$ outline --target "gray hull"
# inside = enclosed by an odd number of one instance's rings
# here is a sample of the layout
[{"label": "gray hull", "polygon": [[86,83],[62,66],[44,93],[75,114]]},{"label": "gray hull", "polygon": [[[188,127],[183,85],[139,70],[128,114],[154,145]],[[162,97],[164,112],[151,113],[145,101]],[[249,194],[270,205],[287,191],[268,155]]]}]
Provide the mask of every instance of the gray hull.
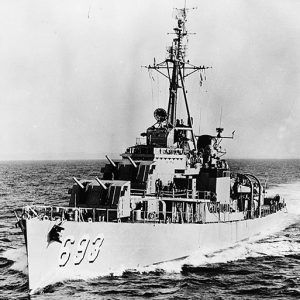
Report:
[{"label": "gray hull", "polygon": [[197,250],[205,253],[228,247],[242,240],[249,238],[275,226],[284,216],[285,212],[279,212],[261,218],[219,223],[196,224],[122,223],[88,222],[78,222],[66,221],[60,225],[64,228],[61,232],[61,243],[54,241],[49,242],[49,231],[58,222],[47,220],[41,220],[34,218],[26,220],[29,286],[31,293],[50,284],[67,279],[89,278],[117,273],[123,270],[137,268],[188,256]]}]

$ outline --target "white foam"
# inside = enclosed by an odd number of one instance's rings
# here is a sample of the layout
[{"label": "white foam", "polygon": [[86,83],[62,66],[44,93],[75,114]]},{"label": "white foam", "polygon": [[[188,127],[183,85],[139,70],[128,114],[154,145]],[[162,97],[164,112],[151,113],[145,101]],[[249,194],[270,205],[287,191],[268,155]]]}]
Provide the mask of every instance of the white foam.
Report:
[{"label": "white foam", "polygon": [[200,250],[194,253],[186,259],[162,263],[158,265],[140,269],[139,272],[149,272],[159,268],[169,273],[179,273],[185,264],[195,266],[220,263],[225,263],[251,257],[274,256],[282,256],[296,253],[300,253],[300,244],[296,243],[286,240],[279,240],[277,241],[266,241],[262,242],[254,241],[246,241],[236,244],[235,246],[210,253],[204,253]]},{"label": "white foam", "polygon": [[218,263],[224,263],[241,259],[245,259],[250,257],[273,256],[282,256],[291,254],[300,253],[300,243],[297,243],[281,234],[276,234],[291,225],[300,221],[300,182],[294,182],[296,183],[281,184],[269,190],[268,196],[279,194],[283,196],[287,204],[288,214],[283,218],[278,220],[277,225],[265,229],[261,234],[242,242],[238,243],[232,247],[209,253],[204,253],[200,250],[194,253],[187,258],[182,260],[171,261],[154,266],[144,268],[138,271],[144,271],[148,272],[160,268],[168,272],[180,272],[183,265],[187,264],[195,266]]},{"label": "white foam", "polygon": [[293,183],[281,184],[268,190],[268,192],[267,196],[272,196],[276,194],[278,194],[282,196],[285,200],[287,204],[287,208],[289,213],[300,215],[300,182],[295,182]]},{"label": "white foam", "polygon": [[13,269],[22,272],[26,274],[28,273],[27,262],[27,260],[26,247],[24,246],[21,247],[16,249],[9,249],[3,252],[2,255],[5,258],[9,260],[14,261],[14,264],[10,267]]},{"label": "white foam", "polygon": [[225,263],[251,257],[274,256],[282,256],[291,254],[300,253],[300,244],[292,241],[281,236],[274,238],[266,239],[262,240],[262,234],[252,239],[238,243],[232,247],[209,253],[204,253],[200,250],[194,253],[186,259],[162,263],[158,265],[140,269],[139,272],[149,272],[159,268],[169,273],[179,273],[182,269],[183,265],[201,266],[209,264]]}]

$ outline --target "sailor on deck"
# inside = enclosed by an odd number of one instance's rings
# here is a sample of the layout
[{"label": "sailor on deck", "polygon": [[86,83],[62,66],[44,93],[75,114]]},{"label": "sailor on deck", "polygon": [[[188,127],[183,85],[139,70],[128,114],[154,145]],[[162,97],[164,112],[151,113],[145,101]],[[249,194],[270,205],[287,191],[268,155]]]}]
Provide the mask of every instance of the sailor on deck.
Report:
[{"label": "sailor on deck", "polygon": [[158,178],[155,182],[155,186],[156,196],[157,198],[160,197],[161,192],[162,188],[162,181]]}]

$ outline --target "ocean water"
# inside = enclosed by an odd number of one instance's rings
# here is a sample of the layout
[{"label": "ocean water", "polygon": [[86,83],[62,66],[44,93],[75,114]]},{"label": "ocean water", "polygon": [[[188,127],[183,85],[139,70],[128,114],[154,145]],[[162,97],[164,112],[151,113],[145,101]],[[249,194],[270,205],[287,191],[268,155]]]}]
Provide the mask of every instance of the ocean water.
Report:
[{"label": "ocean water", "polygon": [[300,160],[228,160],[232,171],[250,172],[257,175],[264,182],[268,178],[269,194],[279,193],[284,196],[288,206],[288,215],[284,222],[279,220],[277,230],[267,231],[254,239],[242,242],[230,248],[215,252],[205,256],[200,253],[195,253],[187,259],[163,264],[158,267],[145,268],[133,273],[127,272],[115,277],[100,277],[95,279],[60,282],[45,288],[38,294],[29,296],[26,272],[26,253],[23,237],[19,229],[15,227],[15,220],[13,209],[30,203],[41,204],[68,205],[68,188],[73,184],[72,177],[83,178],[92,178],[99,175],[103,161],[96,161],[74,161],[0,162],[0,299],[146,299],[282,299],[300,299]]}]

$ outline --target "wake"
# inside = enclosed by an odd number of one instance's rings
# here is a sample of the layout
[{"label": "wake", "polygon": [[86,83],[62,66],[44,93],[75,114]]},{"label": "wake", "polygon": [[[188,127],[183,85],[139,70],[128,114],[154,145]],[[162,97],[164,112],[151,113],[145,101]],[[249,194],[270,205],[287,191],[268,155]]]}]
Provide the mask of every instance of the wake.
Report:
[{"label": "wake", "polygon": [[296,182],[294,183],[281,184],[268,190],[268,196],[272,196],[278,194],[282,196],[285,200],[287,204],[287,209],[289,213],[294,215],[297,216],[298,214],[298,221],[300,217],[300,182]]},{"label": "wake", "polygon": [[21,247],[16,249],[9,249],[5,251],[2,253],[2,257],[12,261],[14,262],[12,266],[10,268],[16,271],[22,272],[22,273],[26,274],[28,273],[27,262],[27,258],[26,249],[25,245]]},{"label": "wake", "polygon": [[281,184],[268,190],[267,196],[274,196],[277,194],[282,195],[286,202],[287,206],[287,214],[281,219],[279,219],[277,224],[271,228],[264,228],[260,234],[241,242],[237,243],[231,247],[208,253],[204,253],[200,250],[196,252],[184,259],[162,263],[156,266],[150,266],[146,268],[142,268],[138,271],[145,272],[153,272],[155,269],[160,268],[169,273],[180,273],[183,265],[202,266],[210,264],[225,263],[233,261],[265,256],[283,256],[296,254],[300,254],[300,243],[297,242],[295,236],[295,231],[298,235],[297,239],[299,240],[300,236],[300,182],[294,182],[296,183]]}]

